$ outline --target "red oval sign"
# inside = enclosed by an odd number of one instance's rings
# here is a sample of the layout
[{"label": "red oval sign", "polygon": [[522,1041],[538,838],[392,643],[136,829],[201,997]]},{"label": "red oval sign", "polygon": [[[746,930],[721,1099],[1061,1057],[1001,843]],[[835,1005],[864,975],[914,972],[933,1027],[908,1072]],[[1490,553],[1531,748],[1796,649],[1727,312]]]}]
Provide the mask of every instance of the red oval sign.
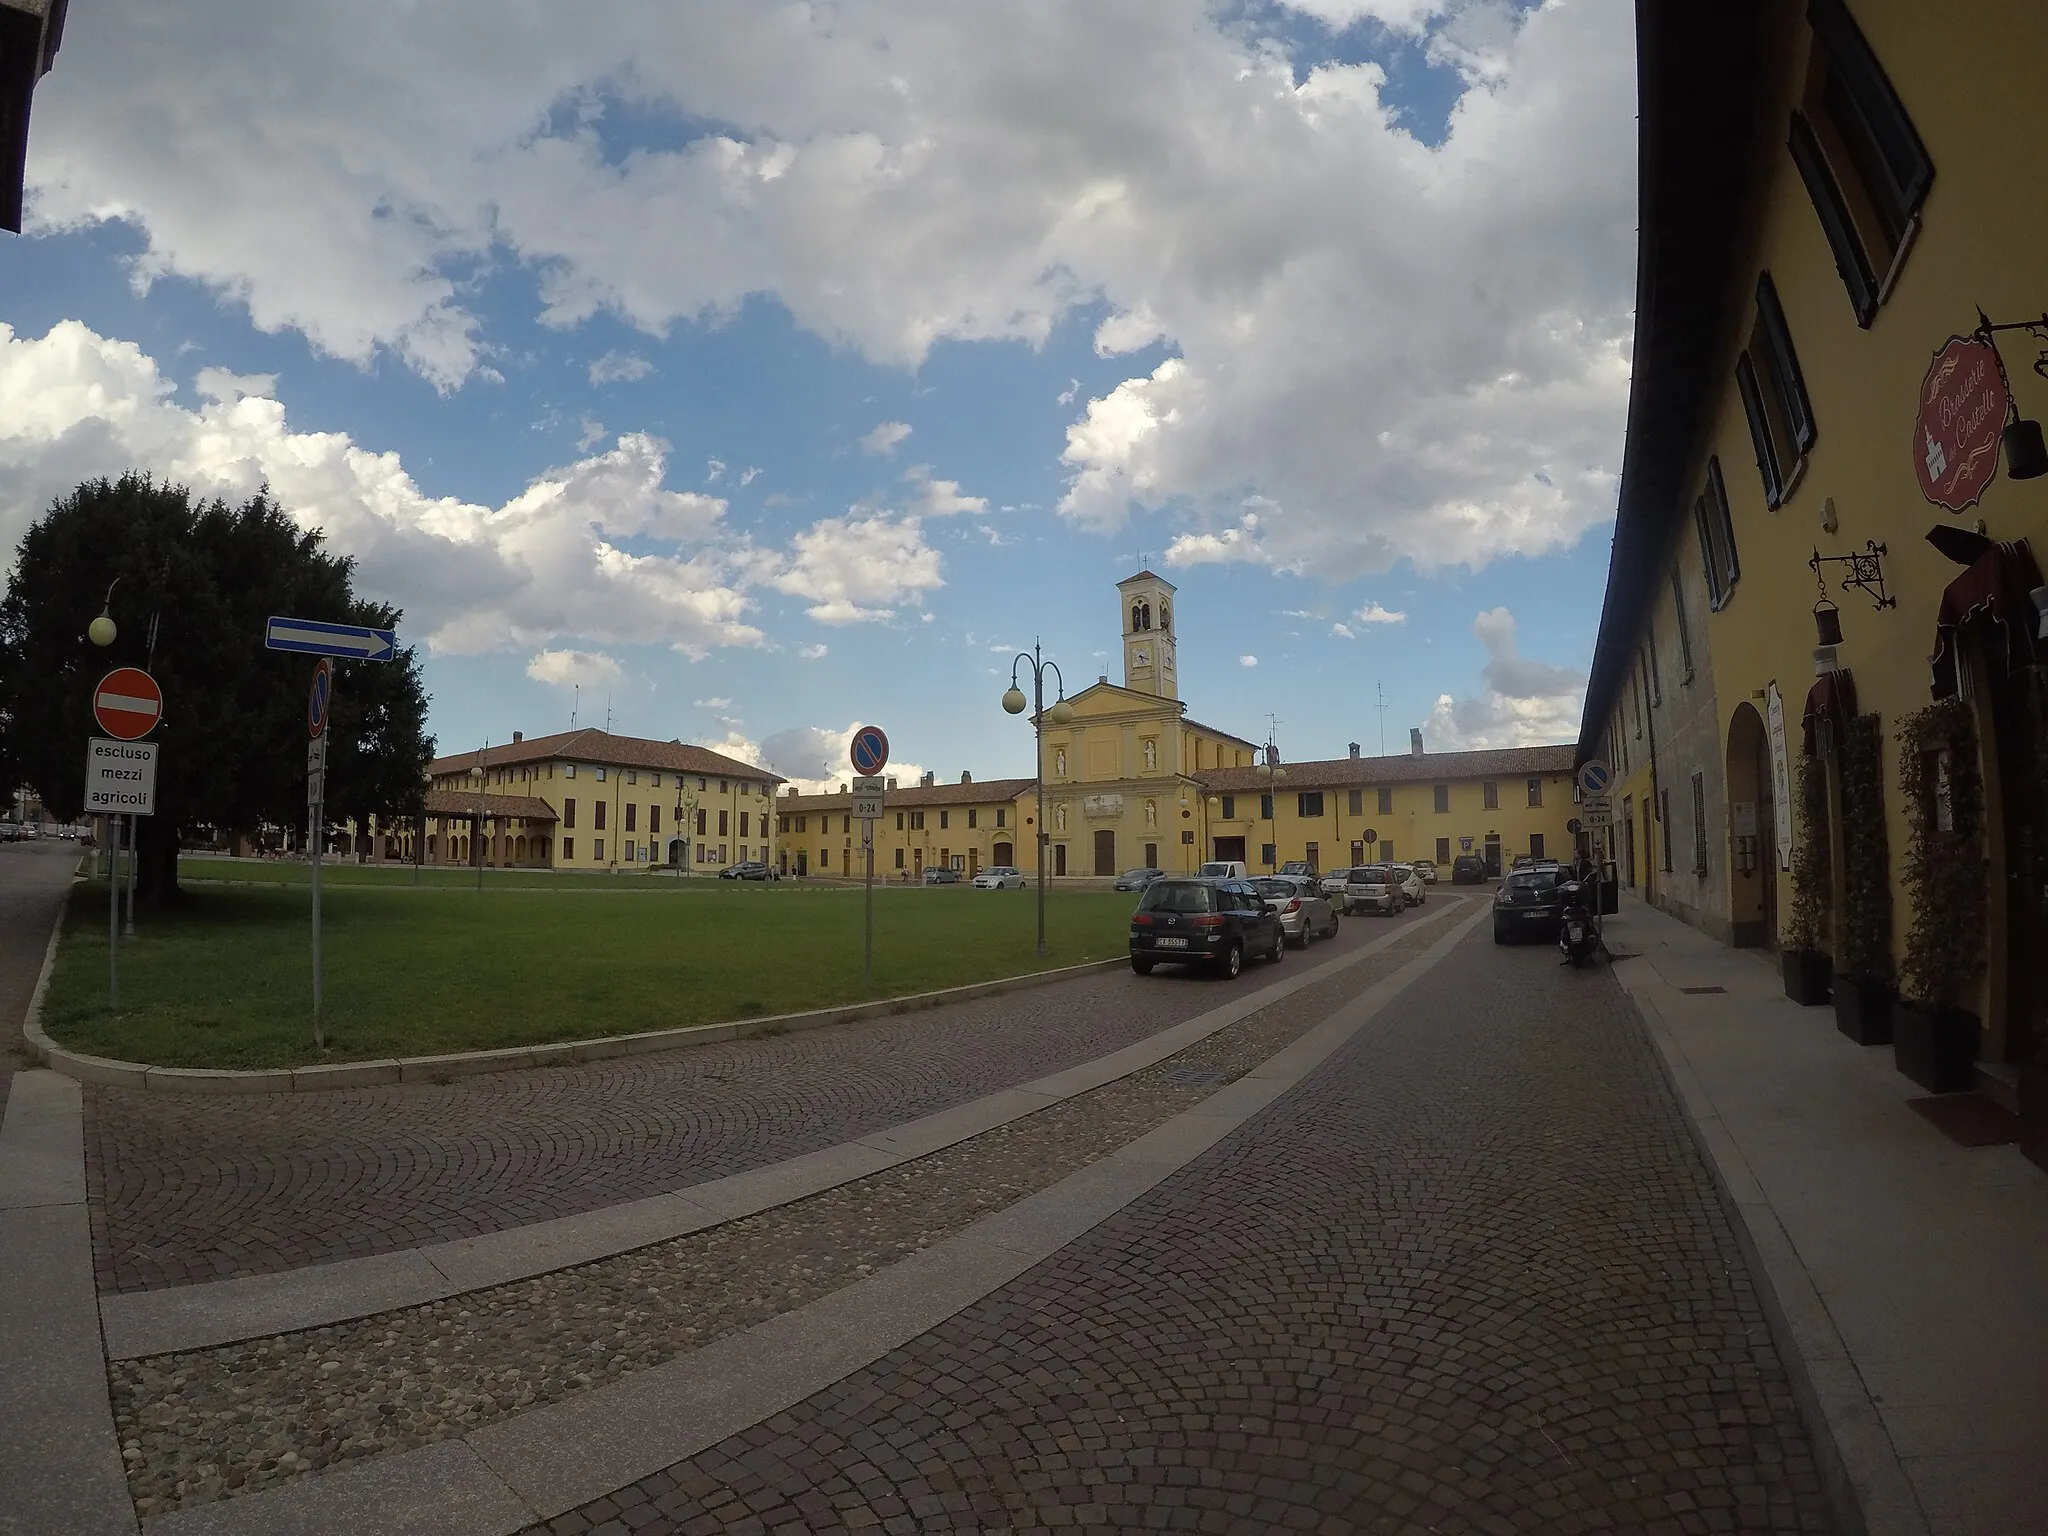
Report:
[{"label": "red oval sign", "polygon": [[162,694],[159,686],[147,672],[136,668],[124,667],[115,669],[102,678],[94,690],[93,705],[96,720],[109,737],[124,740],[135,740],[147,735],[159,721],[162,711]]},{"label": "red oval sign", "polygon": [[1925,499],[1954,513],[1975,504],[1996,472],[1999,445],[2008,410],[2007,386],[1994,347],[1980,338],[1955,336],[1936,353],[1921,387],[1914,443],[1915,472]]}]

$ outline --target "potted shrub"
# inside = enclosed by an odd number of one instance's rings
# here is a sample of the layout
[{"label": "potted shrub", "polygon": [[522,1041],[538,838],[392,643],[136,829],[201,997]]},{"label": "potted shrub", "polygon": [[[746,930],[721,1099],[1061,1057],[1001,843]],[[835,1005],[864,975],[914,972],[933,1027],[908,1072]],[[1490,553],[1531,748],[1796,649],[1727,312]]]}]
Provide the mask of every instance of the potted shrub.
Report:
[{"label": "potted shrub", "polygon": [[1860,1045],[1880,1045],[1892,1042],[1892,914],[1891,881],[1881,765],[1881,728],[1877,714],[1856,715],[1847,725],[1838,754],[1844,845],[1842,951],[1832,985],[1838,1029]]},{"label": "potted shrub", "polygon": [[1972,1087],[1981,1020],[1962,1005],[1984,969],[1988,918],[1988,866],[1984,850],[1984,798],[1971,709],[1954,698],[1921,709],[1901,723],[1900,783],[1909,806],[1909,836],[1902,881],[1911,912],[1893,1026],[1894,1059],[1900,1071],[1932,1092],[1960,1092]]},{"label": "potted shrub", "polygon": [[1781,956],[1786,995],[1803,1006],[1825,1005],[1829,1000],[1832,964],[1828,953],[1831,897],[1826,767],[1818,756],[1801,759],[1798,781],[1801,833],[1792,861],[1793,898],[1785,947]]}]

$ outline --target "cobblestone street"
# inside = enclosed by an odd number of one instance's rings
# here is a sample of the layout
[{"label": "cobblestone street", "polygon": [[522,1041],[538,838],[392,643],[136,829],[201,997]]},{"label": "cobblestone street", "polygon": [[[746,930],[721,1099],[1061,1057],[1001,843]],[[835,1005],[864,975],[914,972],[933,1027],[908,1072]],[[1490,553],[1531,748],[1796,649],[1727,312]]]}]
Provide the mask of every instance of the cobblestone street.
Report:
[{"label": "cobblestone street", "polygon": [[[893,1018],[566,1067],[463,1079],[447,1086],[409,1085],[336,1092],[223,1097],[96,1088],[87,1092],[87,1177],[93,1204],[95,1264],[101,1291],[143,1290],[276,1271],[459,1238],[607,1206],[794,1157],[1107,1053],[1218,1004],[1219,992],[1198,978],[1163,975],[1147,983],[1123,970]],[[1378,935],[1377,926],[1352,924],[1330,953]]]},{"label": "cobblestone street", "polygon": [[1790,1532],[1828,1529],[1812,1455],[1741,1254],[1639,1021],[1610,973],[1560,970],[1550,947],[1496,949],[1481,927],[1302,1085],[1109,1221],[941,1326],[751,1431],[539,1527],[536,1534],[1167,1529],[1225,1532]]}]

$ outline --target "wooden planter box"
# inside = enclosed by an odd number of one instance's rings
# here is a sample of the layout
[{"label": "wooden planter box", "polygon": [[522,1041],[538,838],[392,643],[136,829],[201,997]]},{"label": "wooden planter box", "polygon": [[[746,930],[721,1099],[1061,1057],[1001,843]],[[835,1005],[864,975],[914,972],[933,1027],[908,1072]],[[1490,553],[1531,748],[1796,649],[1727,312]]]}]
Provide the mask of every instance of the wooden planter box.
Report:
[{"label": "wooden planter box", "polygon": [[2019,1064],[2017,1068],[2020,1129],[2019,1145],[2023,1153],[2043,1169],[2048,1171],[2048,1065]]},{"label": "wooden planter box", "polygon": [[1885,1045],[1893,1042],[1892,999],[1888,985],[1880,979],[1840,976],[1832,981],[1833,1001],[1838,1030],[1859,1045]]},{"label": "wooden planter box", "polygon": [[1900,1003],[1893,1010],[1893,1042],[1897,1070],[1932,1093],[1964,1092],[1974,1087],[1974,1070],[1981,1024],[1976,1014],[1957,1008],[1930,1010]]},{"label": "wooden planter box", "polygon": [[1803,1006],[1824,1006],[1830,1000],[1831,960],[1827,955],[1808,950],[1787,950],[1781,955],[1786,996]]}]

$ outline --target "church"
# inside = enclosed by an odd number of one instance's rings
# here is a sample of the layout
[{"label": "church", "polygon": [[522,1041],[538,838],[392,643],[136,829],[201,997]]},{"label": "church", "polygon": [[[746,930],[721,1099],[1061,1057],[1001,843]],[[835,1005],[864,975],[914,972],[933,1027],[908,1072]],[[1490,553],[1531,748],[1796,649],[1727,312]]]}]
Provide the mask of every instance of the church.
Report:
[{"label": "church", "polygon": [[[995,864],[1035,871],[1040,844],[1052,877],[1105,877],[1139,866],[1186,874],[1210,859],[1244,860],[1255,873],[1302,860],[1321,870],[1384,859],[1433,859],[1445,874],[1458,854],[1477,854],[1496,873],[1519,855],[1569,857],[1571,845],[1573,745],[1429,754],[1415,730],[1405,755],[1363,757],[1354,742],[1346,758],[1283,764],[1251,740],[1189,718],[1179,692],[1177,588],[1148,569],[1116,584],[1124,680],[1101,679],[1067,698],[1073,719],[1044,727],[1042,750],[1045,826],[1040,834],[1036,785],[1031,777],[891,785],[888,812],[876,827],[876,876],[913,881],[935,864],[968,876]],[[785,794],[776,801],[776,864],[788,874],[860,875],[859,829],[850,814],[850,787],[822,795]]]}]

